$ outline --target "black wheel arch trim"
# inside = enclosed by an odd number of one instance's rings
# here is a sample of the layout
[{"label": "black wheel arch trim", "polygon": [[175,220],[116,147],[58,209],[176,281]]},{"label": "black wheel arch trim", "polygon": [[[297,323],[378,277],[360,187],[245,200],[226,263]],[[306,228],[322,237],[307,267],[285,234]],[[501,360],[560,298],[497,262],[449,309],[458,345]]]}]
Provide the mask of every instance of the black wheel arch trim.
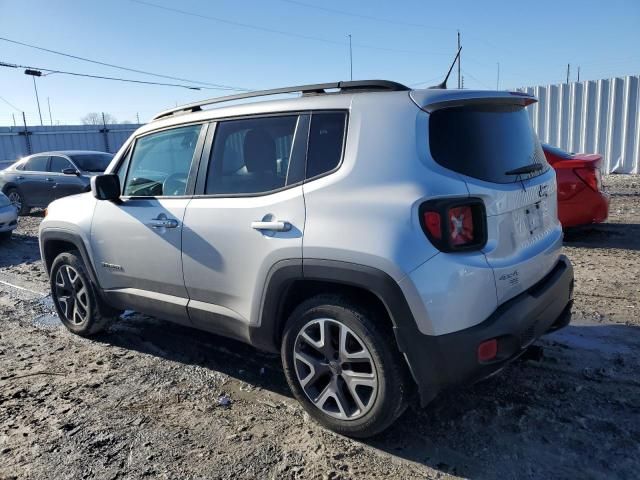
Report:
[{"label": "black wheel arch trim", "polygon": [[415,380],[415,364],[407,347],[406,338],[417,335],[424,336],[418,329],[413,315],[399,284],[387,273],[376,268],[349,262],[318,259],[293,259],[276,262],[268,274],[263,293],[260,314],[260,326],[250,327],[250,342],[258,348],[278,353],[280,349],[280,337],[286,320],[282,314],[290,287],[297,281],[319,281],[360,288],[373,294],[382,302],[392,323],[396,341],[399,349],[404,355],[410,370]]},{"label": "black wheel arch trim", "polygon": [[[491,375],[519,356],[529,344],[523,343],[523,334],[533,329],[536,338],[545,332],[566,326],[569,321],[572,301],[573,269],[566,256],[561,255],[554,269],[531,288],[499,306],[487,319],[467,329],[437,336],[426,335],[419,331],[416,321],[399,284],[386,273],[375,268],[347,262],[326,260],[304,259],[304,263],[292,261],[275,265],[266,282],[260,326],[251,328],[250,340],[256,347],[278,352],[280,346],[278,338],[283,325],[282,306],[286,299],[288,288],[296,280],[318,280],[361,288],[375,295],[384,306],[392,322],[396,342],[416,383],[422,406],[426,405],[442,390],[471,383]],[[477,360],[476,349],[481,341],[497,337],[509,339],[505,344],[504,358],[498,357],[494,363],[482,364]],[[301,265],[302,277],[298,272]]]},{"label": "black wheel arch trim", "polygon": [[50,275],[49,267],[52,263],[54,259],[50,259],[46,258],[46,247],[48,242],[57,241],[62,241],[74,245],[79,252],[89,274],[90,279],[99,295],[103,298],[102,290],[99,285],[97,276],[94,267],[83,240],[80,235],[66,230],[53,229],[49,230],[43,230],[40,234],[41,255],[47,275]]}]

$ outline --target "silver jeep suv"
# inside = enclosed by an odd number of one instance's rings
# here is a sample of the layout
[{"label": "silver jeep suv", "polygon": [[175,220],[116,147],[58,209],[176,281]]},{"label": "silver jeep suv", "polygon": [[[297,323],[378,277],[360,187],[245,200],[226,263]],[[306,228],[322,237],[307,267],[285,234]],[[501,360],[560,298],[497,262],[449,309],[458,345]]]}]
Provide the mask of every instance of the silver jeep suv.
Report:
[{"label": "silver jeep suv", "polygon": [[[504,367],[541,335],[569,324],[574,276],[570,262],[561,253],[562,230],[557,218],[555,177],[532,130],[525,107],[537,100],[521,93],[438,89],[416,90],[388,81],[353,81],[270,90],[203,101],[163,112],[133,134],[115,157],[104,175],[92,178],[92,192],[52,202],[40,230],[40,250],[49,275],[55,307],[69,331],[87,336],[101,331],[126,308],[246,342],[260,349],[281,353],[284,371],[293,394],[316,421],[342,434],[364,438],[386,429],[404,410],[413,392],[424,406],[444,389],[484,378]],[[230,101],[266,95],[300,93],[297,98],[227,105]]]}]

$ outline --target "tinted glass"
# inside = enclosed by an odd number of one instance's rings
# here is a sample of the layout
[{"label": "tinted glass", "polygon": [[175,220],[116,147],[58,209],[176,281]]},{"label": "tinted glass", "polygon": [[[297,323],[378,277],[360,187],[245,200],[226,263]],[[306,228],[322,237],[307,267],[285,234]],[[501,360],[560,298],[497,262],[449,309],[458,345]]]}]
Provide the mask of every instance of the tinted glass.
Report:
[{"label": "tinted glass", "polygon": [[[524,108],[520,106],[476,106],[470,106],[446,108],[432,112],[429,123],[429,136],[431,153],[436,162],[444,167],[468,176],[495,183],[509,183],[543,173],[548,167],[543,151]],[[534,173],[520,176],[506,174],[505,172],[539,162],[544,168]]]},{"label": "tinted glass", "polygon": [[139,138],[136,142],[129,164],[129,168],[123,191],[125,196],[172,196],[185,194],[189,172],[201,127],[200,125],[195,125],[167,130]]},{"label": "tinted glass", "polygon": [[250,194],[267,192],[284,187],[287,183],[287,176],[292,155],[292,148],[298,116],[273,117],[228,121],[219,123],[216,130],[215,137],[205,190],[205,194]]},{"label": "tinted glass", "polygon": [[543,144],[543,150],[547,152],[549,152],[558,157],[562,159],[571,159],[572,155],[569,153],[557,147],[552,146],[548,144]]},{"label": "tinted glass", "polygon": [[346,113],[342,112],[312,113],[312,115],[310,127],[306,177],[311,178],[330,171],[337,167],[340,162],[342,154],[345,128]]},{"label": "tinted glass", "polygon": [[23,170],[26,171],[39,171],[43,172],[47,171],[48,156],[36,156],[29,159],[25,164]]},{"label": "tinted glass", "polygon": [[66,158],[57,156],[52,156],[49,167],[50,172],[62,173],[64,169],[73,168],[73,166]]},{"label": "tinted glass", "polygon": [[97,153],[95,154],[74,154],[70,156],[80,170],[92,172],[104,172],[114,156],[108,153]]}]

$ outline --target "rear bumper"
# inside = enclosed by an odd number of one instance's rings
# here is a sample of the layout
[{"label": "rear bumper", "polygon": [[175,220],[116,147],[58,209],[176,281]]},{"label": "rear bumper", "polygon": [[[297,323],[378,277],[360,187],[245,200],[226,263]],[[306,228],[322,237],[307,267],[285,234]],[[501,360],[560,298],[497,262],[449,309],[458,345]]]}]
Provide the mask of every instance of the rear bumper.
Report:
[{"label": "rear bumper", "polygon": [[585,225],[604,222],[608,218],[609,210],[609,195],[601,192],[595,192],[586,188],[583,192],[567,201],[558,201],[558,215],[563,228]]},{"label": "rear bumper", "polygon": [[[426,404],[441,391],[450,387],[471,383],[491,375],[522,354],[528,346],[545,333],[565,326],[570,322],[573,290],[573,268],[564,254],[549,274],[528,290],[498,307],[488,319],[479,324],[467,329],[439,336],[431,336],[412,333],[404,335],[402,328],[396,329],[396,335],[418,385],[422,404]],[[478,345],[484,341],[496,338],[498,343],[497,355],[492,361],[480,362],[477,357]]]},{"label": "rear bumper", "polygon": [[13,231],[17,226],[17,212],[14,206],[10,205],[5,207],[0,207],[0,232]]}]

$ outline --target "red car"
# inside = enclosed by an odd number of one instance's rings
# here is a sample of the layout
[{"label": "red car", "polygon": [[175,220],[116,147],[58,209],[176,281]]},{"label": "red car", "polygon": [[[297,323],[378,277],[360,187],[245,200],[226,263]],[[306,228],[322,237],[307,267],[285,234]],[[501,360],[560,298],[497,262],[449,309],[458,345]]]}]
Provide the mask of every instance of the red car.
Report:
[{"label": "red car", "polygon": [[608,217],[609,197],[602,190],[600,167],[602,160],[602,156],[598,154],[569,153],[561,149],[543,143],[543,148],[547,161],[555,169],[557,177],[558,214],[562,227],[571,227],[605,221]]}]

